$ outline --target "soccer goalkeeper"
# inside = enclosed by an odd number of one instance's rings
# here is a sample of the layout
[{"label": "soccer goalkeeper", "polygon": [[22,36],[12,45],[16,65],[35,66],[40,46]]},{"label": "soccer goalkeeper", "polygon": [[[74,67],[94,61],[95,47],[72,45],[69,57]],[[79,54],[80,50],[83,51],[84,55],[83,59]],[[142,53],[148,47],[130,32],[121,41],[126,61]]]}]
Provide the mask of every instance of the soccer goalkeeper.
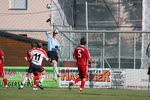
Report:
[{"label": "soccer goalkeeper", "polygon": [[48,50],[47,54],[48,56],[51,60],[51,63],[52,61],[54,68],[53,66],[54,72],[54,79],[56,82],[59,76],[60,78],[59,72],[57,67],[58,63],[58,56],[57,51],[61,50],[60,49],[60,42],[59,44],[58,40],[60,37],[57,31],[50,31],[45,33],[48,39]]}]

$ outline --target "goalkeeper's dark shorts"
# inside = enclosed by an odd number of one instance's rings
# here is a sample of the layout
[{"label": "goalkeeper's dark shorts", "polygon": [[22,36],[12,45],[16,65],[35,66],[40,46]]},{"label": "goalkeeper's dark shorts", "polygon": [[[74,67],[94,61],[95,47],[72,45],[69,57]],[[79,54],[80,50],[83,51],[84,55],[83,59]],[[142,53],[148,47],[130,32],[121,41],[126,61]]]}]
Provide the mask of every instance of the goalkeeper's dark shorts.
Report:
[{"label": "goalkeeper's dark shorts", "polygon": [[148,70],[147,74],[150,75],[150,68],[148,68]]},{"label": "goalkeeper's dark shorts", "polygon": [[48,51],[47,54],[49,59],[50,57],[51,61],[54,60],[56,60],[58,63],[58,56],[56,51]]}]

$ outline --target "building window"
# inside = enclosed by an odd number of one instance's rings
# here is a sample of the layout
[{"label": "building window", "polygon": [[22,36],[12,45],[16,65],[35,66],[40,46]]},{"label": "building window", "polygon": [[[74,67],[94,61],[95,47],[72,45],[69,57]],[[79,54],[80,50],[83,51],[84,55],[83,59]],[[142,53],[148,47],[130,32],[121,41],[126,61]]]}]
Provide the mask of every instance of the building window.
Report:
[{"label": "building window", "polygon": [[9,9],[12,10],[26,10],[27,8],[27,0],[9,0]]}]

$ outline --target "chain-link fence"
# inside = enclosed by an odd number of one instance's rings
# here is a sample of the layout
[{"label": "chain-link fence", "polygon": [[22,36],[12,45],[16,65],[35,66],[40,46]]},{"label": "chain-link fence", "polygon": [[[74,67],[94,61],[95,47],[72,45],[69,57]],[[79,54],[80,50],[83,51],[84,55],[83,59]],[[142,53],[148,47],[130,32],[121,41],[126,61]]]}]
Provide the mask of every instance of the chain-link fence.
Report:
[{"label": "chain-link fence", "polygon": [[[74,12],[75,28],[80,29],[85,29],[86,27],[86,23],[89,23],[88,24],[88,28],[91,29],[122,29],[122,28],[130,30],[137,30],[141,29],[142,19],[142,0],[87,0],[87,4],[86,6],[85,0],[79,1],[81,0],[76,0],[74,6]],[[86,22],[86,18],[88,18],[87,22]],[[87,11],[86,12],[86,8],[87,6]],[[87,16],[86,14],[87,12]]]},{"label": "chain-link fence", "polygon": [[[143,43],[142,36],[143,32],[141,31],[115,31],[100,31],[92,30],[94,31],[78,30],[71,30],[67,29],[69,30],[60,30],[60,34],[61,38],[60,37],[59,41],[61,45],[61,51],[58,52],[59,56],[60,66],[63,66],[63,62],[66,61],[75,61],[72,56],[73,51],[76,46],[79,45],[80,38],[82,37],[86,37],[88,42],[87,45],[88,48],[90,52],[92,58],[92,62],[93,62],[91,67],[98,68],[120,68],[133,69],[147,68],[147,66],[145,62],[145,67],[141,67],[141,64],[143,60],[142,56],[142,54],[145,56],[146,47],[142,52],[142,41]],[[5,45],[10,44],[11,44],[11,40],[9,44],[9,42],[7,38],[10,38],[16,40],[14,41],[18,40],[23,42],[27,42],[23,39],[23,41],[18,37],[14,38],[13,36],[6,36],[6,41],[4,38],[3,41],[3,45],[0,45],[0,48],[4,49],[7,51],[9,51],[9,53],[16,54],[18,54],[13,51],[17,52],[17,50],[19,51],[23,51],[21,49],[18,49],[22,45],[18,45],[16,41],[16,45],[18,48],[14,48],[7,50],[6,49],[9,47]],[[40,30],[32,30],[32,32],[37,32],[35,33],[31,33],[34,34],[36,37],[36,33],[40,32],[45,33],[46,30],[38,31]],[[29,34],[31,30],[20,30],[20,32],[24,31],[25,32],[29,32]],[[21,36],[27,40],[29,39],[32,40],[32,38],[25,37]],[[14,31],[8,30],[7,31],[12,33],[18,30],[12,30]],[[147,34],[148,38],[149,39],[149,32],[147,32],[143,34]],[[22,57],[21,59],[23,59],[23,54],[24,56],[23,52],[20,54]],[[44,43],[47,44],[47,40],[45,40]],[[148,43],[150,40],[145,40]],[[2,33],[1,35],[0,33],[1,37],[3,37]],[[7,55],[8,59],[10,55]],[[146,62],[146,60],[145,58],[144,61]],[[24,53],[26,52],[24,49]],[[28,48],[30,48],[29,45]],[[19,62],[19,61],[20,60],[16,61]],[[29,43],[32,41],[28,42]],[[14,63],[16,62],[15,60]]]},{"label": "chain-link fence", "polygon": [[[62,56],[62,57],[66,56],[66,52],[70,53],[74,52],[72,51],[75,46],[79,45],[80,38],[82,37],[86,37],[88,42],[88,44],[87,46],[89,50],[93,60],[93,64],[92,67],[101,68],[126,68],[137,69],[141,68],[141,56],[143,52],[145,54],[145,50],[144,52],[141,51],[142,45],[142,33],[123,32],[119,33],[121,32],[100,32],[101,31],[94,33],[96,32],[90,32],[86,31],[88,32],[83,33],[85,32],[79,33],[81,32],[73,32],[75,33],[69,32],[69,33],[67,32],[68,35],[67,35],[69,39],[66,38],[68,42],[69,43],[65,43],[65,40],[62,48],[62,49],[64,53]],[[67,57],[68,60],[72,60],[70,56],[71,54]],[[66,34],[66,31],[65,33],[62,34]],[[69,44],[71,43],[71,46],[70,45]],[[70,46],[66,47],[68,45]],[[64,48],[66,49],[63,49]]]},{"label": "chain-link fence", "polygon": [[[0,15],[1,23],[0,28],[7,29],[30,29],[34,30],[39,29],[49,29],[50,25],[55,24],[54,28],[58,28],[60,30],[69,30],[61,32],[62,37],[60,41],[62,45],[62,49],[59,54],[60,54],[61,61],[69,61],[73,60],[72,56],[73,48],[79,44],[79,39],[82,37],[87,37],[88,43],[88,47],[93,58],[93,67],[97,67],[108,68],[108,67],[115,68],[141,68],[141,56],[145,52],[141,50],[142,46],[142,34],[140,33],[124,32],[126,33],[120,32],[122,33],[116,32],[104,32],[100,31],[95,33],[94,31],[92,32],[88,31],[83,33],[83,32],[80,33],[76,31],[72,32],[71,29],[93,29],[91,30],[116,29],[124,30],[133,29],[131,30],[141,29],[142,9],[142,0],[68,0],[57,0],[51,1],[41,1],[34,5],[30,8],[27,7],[26,12],[25,10],[19,11],[21,10],[10,10],[5,8],[8,2],[1,1],[4,5],[0,7],[2,9]],[[39,31],[32,31],[32,32],[28,30],[24,31],[8,31],[8,32],[19,35],[24,36],[31,38],[43,40],[47,43],[47,39],[44,33],[47,30]],[[50,3],[53,5],[49,9],[45,8],[48,3]],[[49,17],[53,18],[47,24],[46,21]],[[35,10],[40,6],[41,11]],[[29,1],[28,4],[33,4],[33,1]],[[87,6],[86,4],[87,1]]]}]

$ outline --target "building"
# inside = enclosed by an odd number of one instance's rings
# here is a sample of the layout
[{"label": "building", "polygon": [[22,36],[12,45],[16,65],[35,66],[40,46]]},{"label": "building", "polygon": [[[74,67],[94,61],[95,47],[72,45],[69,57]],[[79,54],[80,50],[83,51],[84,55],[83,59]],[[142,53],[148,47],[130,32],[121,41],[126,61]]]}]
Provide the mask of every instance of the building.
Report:
[{"label": "building", "polygon": [[[13,34],[12,34],[5,32],[0,32],[0,47],[3,51],[5,55],[5,61],[4,65],[7,66],[27,66],[28,64],[29,63],[25,61],[24,56],[28,49],[29,50],[31,47],[31,45],[30,45],[32,41],[37,41],[36,39],[24,37],[25,36],[20,36]],[[46,51],[47,45],[46,47],[47,43],[45,41],[41,41],[43,44],[44,42],[44,48]],[[49,64],[45,62],[44,63],[45,66]]]},{"label": "building", "polygon": [[[1,19],[0,29],[33,29],[49,29],[50,27],[49,23],[46,22],[46,21],[51,15],[49,9],[45,6],[51,2],[51,0],[1,0],[0,3],[1,4],[0,9],[0,21]],[[35,34],[22,32],[15,32],[15,34],[23,34],[28,36],[26,37],[35,37]],[[43,34],[41,35],[41,33],[36,33],[36,37],[37,39],[41,39],[41,36],[42,36],[42,39],[45,39],[45,36]]]}]

